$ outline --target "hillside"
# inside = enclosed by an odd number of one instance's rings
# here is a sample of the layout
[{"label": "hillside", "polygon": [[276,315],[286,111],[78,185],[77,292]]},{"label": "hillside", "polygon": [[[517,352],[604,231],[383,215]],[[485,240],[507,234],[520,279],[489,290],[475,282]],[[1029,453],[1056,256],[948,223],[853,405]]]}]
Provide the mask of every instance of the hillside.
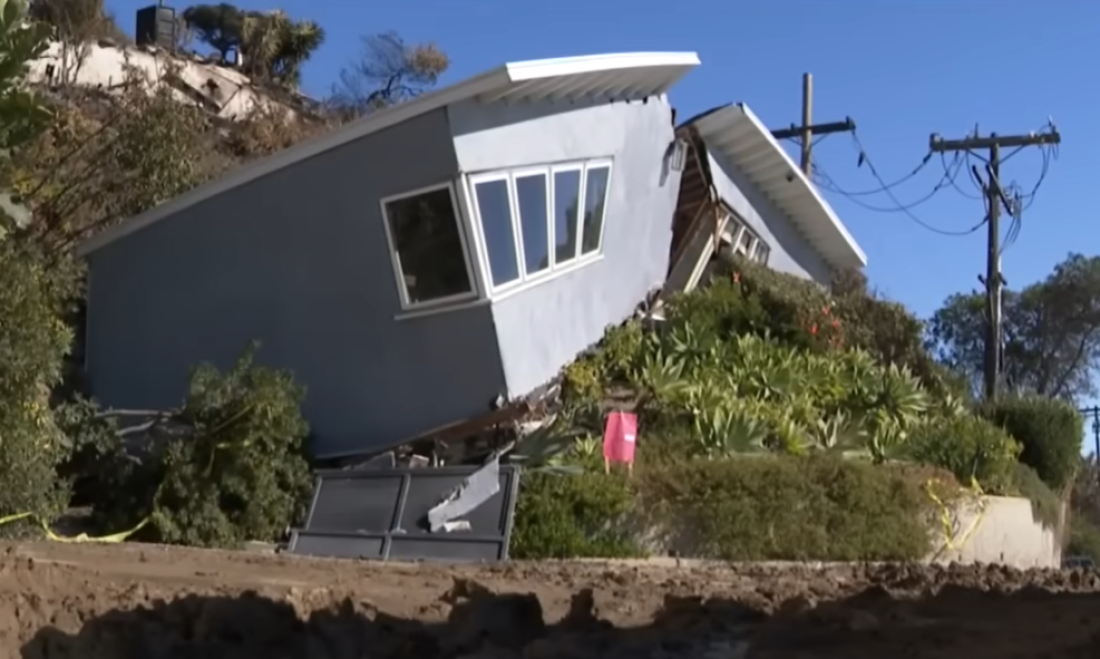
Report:
[{"label": "hillside", "polygon": [[[52,25],[53,37],[29,65],[27,78],[51,110],[36,138],[16,153],[5,177],[30,212],[17,219],[52,248],[67,250],[94,232],[165,201],[227,171],[370,112],[417,95],[434,84],[449,62],[432,44],[411,45],[392,33],[364,36],[361,57],[338,74],[340,82],[326,99],[311,99],[298,91],[301,66],[324,41],[324,32],[309,20],[295,20],[280,12],[248,12],[225,5],[195,5],[177,13],[174,33],[131,41],[104,10],[102,0],[34,0],[31,15]],[[237,55],[228,58],[226,43]]]}]

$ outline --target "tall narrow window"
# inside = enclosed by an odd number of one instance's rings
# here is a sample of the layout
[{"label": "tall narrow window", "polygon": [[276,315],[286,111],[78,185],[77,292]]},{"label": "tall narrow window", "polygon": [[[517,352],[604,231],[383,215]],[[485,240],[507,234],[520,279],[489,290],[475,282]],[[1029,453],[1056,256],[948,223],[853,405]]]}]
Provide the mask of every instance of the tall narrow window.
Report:
[{"label": "tall narrow window", "polygon": [[398,271],[404,304],[410,306],[460,297],[474,293],[450,186],[385,201],[383,207],[390,241]]},{"label": "tall narrow window", "polygon": [[582,255],[594,253],[600,248],[610,177],[610,166],[590,166],[586,173],[585,208],[581,246]]},{"label": "tall narrow window", "polygon": [[577,253],[578,235],[577,236],[580,195],[581,169],[557,171],[554,175],[554,220],[555,264],[562,264],[574,259]]},{"label": "tall narrow window", "polygon": [[549,268],[549,239],[547,177],[546,174],[516,175],[515,184],[523,247],[526,272],[529,275],[541,272]]},{"label": "tall narrow window", "polygon": [[497,179],[477,183],[474,185],[493,286],[501,286],[518,279],[520,275],[508,184],[508,179]]}]

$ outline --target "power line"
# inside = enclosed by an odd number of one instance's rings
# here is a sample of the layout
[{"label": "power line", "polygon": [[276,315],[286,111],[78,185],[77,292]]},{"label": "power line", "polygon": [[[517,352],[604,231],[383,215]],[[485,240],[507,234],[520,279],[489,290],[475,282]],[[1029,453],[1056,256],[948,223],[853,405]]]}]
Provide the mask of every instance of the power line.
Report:
[{"label": "power line", "polygon": [[[946,170],[943,176],[930,192],[913,202],[905,204],[894,194],[893,189],[899,182],[887,183],[879,173],[857,133],[853,130],[852,135],[859,157],[858,166],[865,163],[880,187],[874,192],[886,194],[893,203],[894,207],[880,207],[865,203],[855,195],[850,194],[836,186],[834,181],[819,166],[815,168],[819,184],[826,189],[844,196],[857,205],[874,212],[891,213],[903,213],[907,218],[928,231],[945,236],[958,237],[972,234],[984,225],[985,219],[970,228],[963,230],[950,230],[937,227],[923,220],[912,212],[912,209],[930,200],[941,190],[949,185],[957,185],[955,181],[962,166],[961,160],[955,167],[954,171]],[[917,173],[924,169],[933,156],[931,149],[917,167],[899,181],[910,180]]]}]

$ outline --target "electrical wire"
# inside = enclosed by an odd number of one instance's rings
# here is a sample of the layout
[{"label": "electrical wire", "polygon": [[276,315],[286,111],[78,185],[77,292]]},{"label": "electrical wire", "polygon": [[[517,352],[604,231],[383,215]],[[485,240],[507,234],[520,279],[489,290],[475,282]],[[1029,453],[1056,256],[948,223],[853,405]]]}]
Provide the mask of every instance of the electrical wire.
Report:
[{"label": "electrical wire", "polygon": [[952,165],[948,164],[945,153],[941,151],[940,156],[941,164],[944,170],[945,176],[949,176],[951,186],[963,197],[977,201],[985,198],[981,195],[975,195],[964,190],[956,181],[957,176],[950,176],[950,166],[956,166],[956,173],[959,167],[966,165],[966,170],[971,183],[977,186],[967,158],[965,162],[959,152],[955,152]]},{"label": "electrical wire", "polygon": [[[855,204],[871,211],[889,213],[903,213],[907,218],[928,231],[941,235],[958,237],[973,234],[989,220],[987,215],[982,221],[966,230],[957,231],[942,229],[926,222],[914,214],[911,209],[931,199],[941,190],[949,185],[956,185],[955,181],[964,161],[959,159],[953,171],[945,166],[944,175],[929,193],[917,200],[908,204],[902,203],[892,190],[899,182],[887,183],[879,173],[855,131],[851,134],[859,156],[859,164],[866,163],[870,172],[880,187],[872,193],[884,193],[894,203],[894,207],[878,207],[866,203],[836,186],[832,179],[819,167],[814,169],[824,188],[847,197]],[[927,165],[932,156],[931,150],[914,171],[902,179],[902,182],[910,179]]]}]

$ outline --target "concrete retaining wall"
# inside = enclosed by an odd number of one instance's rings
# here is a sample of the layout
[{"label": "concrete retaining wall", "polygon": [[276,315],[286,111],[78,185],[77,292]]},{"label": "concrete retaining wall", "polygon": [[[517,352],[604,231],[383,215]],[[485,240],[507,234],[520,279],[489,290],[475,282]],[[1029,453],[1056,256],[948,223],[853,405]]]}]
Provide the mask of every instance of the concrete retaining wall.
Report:
[{"label": "concrete retaining wall", "polygon": [[965,501],[955,505],[951,520],[952,537],[945,543],[942,527],[933,534],[938,546],[930,562],[997,563],[1019,568],[1046,567],[1061,567],[1061,535],[1057,528],[1047,528],[1033,515],[1031,502],[1025,498],[988,496],[981,505],[976,501]]},{"label": "concrete retaining wall", "polygon": [[[933,563],[996,563],[1018,568],[1056,568],[1061,566],[1061,535],[1057,528],[1046,528],[1033,514],[1031,501],[1024,498],[988,496],[981,499],[965,497],[951,505],[946,526],[941,515],[933,516],[931,534],[934,550],[925,562]],[[676,556],[692,559],[709,559],[701,550],[698,539],[689,529],[656,529],[651,522],[633,519],[629,526],[636,541],[648,554],[656,556]]]}]

